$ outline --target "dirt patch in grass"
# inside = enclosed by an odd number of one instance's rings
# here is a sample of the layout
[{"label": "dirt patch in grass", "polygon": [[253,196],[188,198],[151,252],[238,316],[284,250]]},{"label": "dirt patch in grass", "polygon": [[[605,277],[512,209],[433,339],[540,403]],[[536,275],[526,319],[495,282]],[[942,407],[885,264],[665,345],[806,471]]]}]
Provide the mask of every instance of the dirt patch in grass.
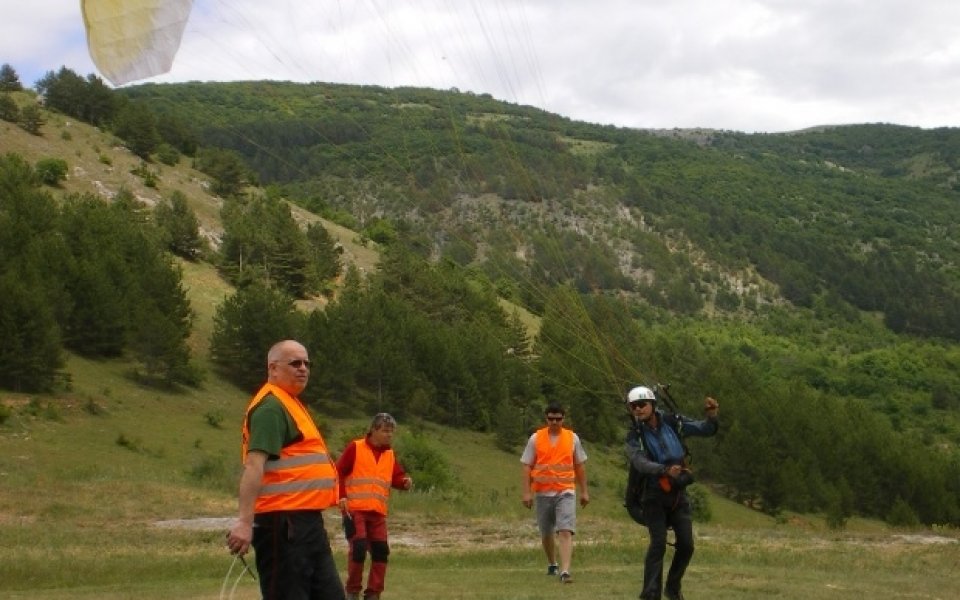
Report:
[{"label": "dirt patch in grass", "polygon": [[[516,523],[509,523],[490,520],[472,520],[453,523],[445,521],[399,522],[390,524],[390,545],[426,552],[445,552],[463,550],[491,549],[539,545],[539,537],[531,521],[529,527],[518,527]],[[202,531],[227,531],[235,519],[231,517],[203,517],[199,518],[161,520],[151,523],[156,528]],[[329,511],[323,515],[331,537],[342,538],[341,517],[337,511]]]},{"label": "dirt patch in grass", "polygon": [[[438,553],[477,550],[494,550],[504,548],[539,547],[539,535],[532,520],[521,524],[493,519],[472,519],[454,522],[443,520],[413,519],[390,523],[391,546],[406,548],[419,553]],[[958,538],[932,534],[895,534],[887,536],[870,535],[864,538],[848,538],[843,541],[848,544],[893,547],[960,543]],[[155,527],[172,529],[226,531],[233,522],[234,517],[206,517],[189,519],[176,519],[153,522]],[[601,526],[595,531],[583,531],[576,543],[589,545],[616,541],[616,536]],[[342,539],[341,516],[337,511],[329,511],[324,515],[331,539]],[[804,538],[809,547],[827,547],[837,542],[814,535]],[[769,540],[776,544],[796,544],[797,537],[777,541]],[[699,536],[704,540],[712,539],[709,534]],[[0,524],[5,516],[0,514]]]}]

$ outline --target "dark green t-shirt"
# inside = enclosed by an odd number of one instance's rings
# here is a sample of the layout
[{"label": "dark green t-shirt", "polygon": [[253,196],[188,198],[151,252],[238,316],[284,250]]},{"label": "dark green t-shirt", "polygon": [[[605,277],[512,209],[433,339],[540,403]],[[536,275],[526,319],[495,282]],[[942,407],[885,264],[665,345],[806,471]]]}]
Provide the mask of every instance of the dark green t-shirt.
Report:
[{"label": "dark green t-shirt", "polygon": [[279,457],[282,448],[298,440],[301,436],[294,420],[284,408],[281,401],[271,394],[268,394],[249,415],[249,424],[250,438],[248,450],[257,450],[265,452],[271,459]]}]

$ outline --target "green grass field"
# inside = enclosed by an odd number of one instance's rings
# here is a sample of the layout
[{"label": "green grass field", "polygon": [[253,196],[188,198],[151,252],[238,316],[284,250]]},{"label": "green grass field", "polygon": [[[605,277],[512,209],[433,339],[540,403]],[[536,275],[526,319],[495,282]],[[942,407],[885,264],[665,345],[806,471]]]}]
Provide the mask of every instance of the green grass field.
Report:
[{"label": "green grass field", "polygon": [[[240,417],[247,398],[235,389],[211,377],[203,389],[176,395],[138,388],[127,378],[124,366],[72,358],[73,390],[54,398],[3,394],[0,400],[12,414],[0,428],[0,597],[45,600],[65,598],[118,599],[219,598],[231,560],[223,545],[224,520],[234,516]],[[520,469],[517,455],[496,450],[491,436],[421,424],[416,426],[447,459],[460,481],[460,488],[440,494],[417,491],[393,496],[391,519],[393,553],[385,598],[460,599],[635,598],[639,590],[646,532],[630,521],[619,504],[624,472],[618,450],[588,446],[593,503],[580,512],[574,563],[575,584],[562,586],[546,575],[532,516],[519,502]],[[956,531],[899,531],[875,522],[853,520],[845,531],[829,531],[817,517],[796,516],[778,521],[711,495],[712,522],[697,525],[698,553],[685,581],[688,598],[940,598],[956,598],[960,587],[960,534]],[[328,440],[336,452],[366,419],[327,420]],[[222,597],[257,598],[256,583],[235,568]],[[346,550],[335,511],[327,519],[341,568]],[[218,519],[204,529],[201,519]]]}]

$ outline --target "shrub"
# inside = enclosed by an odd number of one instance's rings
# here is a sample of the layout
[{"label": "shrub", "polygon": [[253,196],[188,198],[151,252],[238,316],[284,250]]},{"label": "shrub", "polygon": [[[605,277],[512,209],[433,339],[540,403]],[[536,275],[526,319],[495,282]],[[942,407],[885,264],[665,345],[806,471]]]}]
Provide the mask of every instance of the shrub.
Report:
[{"label": "shrub", "polygon": [[186,473],[194,480],[211,488],[231,492],[236,492],[237,478],[228,466],[225,458],[221,456],[200,455]]},{"label": "shrub", "polygon": [[169,166],[174,166],[180,161],[180,154],[174,147],[167,143],[162,143],[157,148],[155,152],[157,160],[162,163]]},{"label": "shrub", "polygon": [[216,411],[209,411],[205,413],[204,417],[208,425],[216,429],[222,429],[222,425],[224,418],[223,412],[218,410]]},{"label": "shrub", "polygon": [[686,494],[691,507],[692,516],[695,521],[706,523],[712,521],[712,511],[709,502],[709,498],[705,491],[700,485],[695,484],[687,488]]},{"label": "shrub", "polygon": [[23,108],[20,112],[20,126],[26,131],[34,135],[40,135],[40,129],[45,122],[43,115],[39,108],[35,105],[31,104]]},{"label": "shrub", "polygon": [[897,497],[890,510],[886,518],[887,523],[895,527],[915,527],[920,525],[919,519],[914,511],[907,502],[900,497]]},{"label": "shrub", "polygon": [[340,449],[345,449],[349,443],[350,443],[354,440],[365,436],[367,431],[367,427],[363,425],[358,425],[340,430],[337,439]]},{"label": "shrub", "polygon": [[101,416],[106,412],[104,408],[100,405],[92,398],[88,398],[83,407],[85,411],[89,414],[93,416]]},{"label": "shrub", "polygon": [[130,171],[133,174],[141,178],[145,186],[151,188],[156,188],[159,178],[159,173],[149,169],[145,162],[141,161],[139,165]]},{"label": "shrub", "polygon": [[128,438],[125,434],[121,432],[116,439],[115,443],[119,446],[138,453],[143,452],[144,448],[141,440]]},{"label": "shrub", "polygon": [[0,94],[0,120],[16,123],[20,118],[20,109],[14,100],[7,94]]},{"label": "shrub", "polygon": [[39,160],[36,164],[35,171],[42,182],[47,185],[56,186],[62,181],[66,179],[68,168],[66,161],[58,158],[46,158]]},{"label": "shrub", "polygon": [[64,420],[59,407],[55,404],[51,402],[43,402],[34,397],[22,410],[23,414],[48,421],[63,422]]},{"label": "shrub", "polygon": [[398,459],[410,474],[418,489],[427,491],[432,490],[446,490],[454,488],[458,483],[448,462],[428,441],[423,435],[403,435],[395,446]]}]

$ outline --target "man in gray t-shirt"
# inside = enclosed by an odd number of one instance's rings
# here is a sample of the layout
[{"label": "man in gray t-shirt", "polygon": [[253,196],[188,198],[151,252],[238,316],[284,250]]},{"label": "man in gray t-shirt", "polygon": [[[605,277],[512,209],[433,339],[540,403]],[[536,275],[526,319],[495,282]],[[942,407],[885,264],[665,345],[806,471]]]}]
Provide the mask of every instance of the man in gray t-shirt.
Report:
[{"label": "man in gray t-shirt", "polygon": [[564,409],[557,404],[551,404],[545,409],[546,426],[531,434],[521,458],[524,472],[522,503],[530,509],[536,499],[536,514],[543,548],[548,561],[547,575],[559,575],[560,583],[573,583],[570,571],[574,535],[576,528],[576,487],[580,489],[580,504],[585,507],[590,501],[584,464],[587,459],[578,435],[571,430],[563,427]]}]

